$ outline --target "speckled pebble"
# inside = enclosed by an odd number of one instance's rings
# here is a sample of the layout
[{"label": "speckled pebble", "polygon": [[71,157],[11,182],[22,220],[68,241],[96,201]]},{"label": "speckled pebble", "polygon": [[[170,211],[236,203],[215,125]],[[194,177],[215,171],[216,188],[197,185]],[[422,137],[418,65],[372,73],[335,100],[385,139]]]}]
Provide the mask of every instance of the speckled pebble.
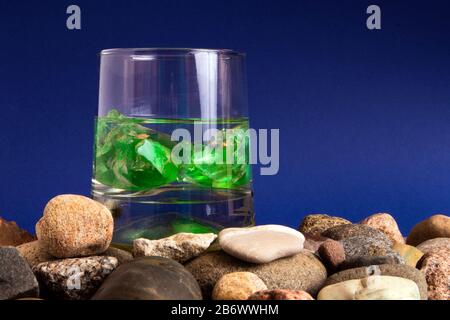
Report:
[{"label": "speckled pebble", "polygon": [[50,298],[74,300],[87,299],[91,297],[100,286],[105,278],[118,266],[118,261],[115,257],[94,256],[89,257],[65,259],[41,263],[32,268],[43,290],[43,295]]},{"label": "speckled pebble", "polygon": [[300,225],[298,230],[304,234],[308,234],[314,236],[319,236],[325,231],[332,227],[339,226],[337,225],[351,224],[351,222],[345,219],[338,217],[331,216],[324,214],[312,214],[305,216]]},{"label": "speckled pebble", "polygon": [[368,226],[378,230],[382,232],[394,243],[399,243],[404,244],[405,240],[400,231],[397,223],[391,215],[387,213],[378,213],[368,217],[359,223]]},{"label": "speckled pebble", "polygon": [[113,226],[113,219],[109,210],[100,203],[86,197],[77,195],[59,195],[48,202],[44,210],[44,215],[36,225],[36,232],[38,239],[47,252],[53,256],[60,258],[80,257],[100,254],[107,250],[112,240]]},{"label": "speckled pebble", "polygon": [[314,300],[312,296],[308,293],[304,291],[300,290],[288,290],[276,289],[274,290],[265,290],[256,292],[251,295],[247,300]]},{"label": "speckled pebble", "polygon": [[433,300],[450,300],[450,250],[443,248],[440,250],[435,250],[424,255],[418,263],[418,267],[425,275],[428,287],[428,299]]}]

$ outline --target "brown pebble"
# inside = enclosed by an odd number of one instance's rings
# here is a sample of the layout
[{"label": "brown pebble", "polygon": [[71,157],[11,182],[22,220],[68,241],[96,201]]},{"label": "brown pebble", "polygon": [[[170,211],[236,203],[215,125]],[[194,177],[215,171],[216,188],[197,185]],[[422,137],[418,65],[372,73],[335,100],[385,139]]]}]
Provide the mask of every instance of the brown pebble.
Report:
[{"label": "brown pebble", "polygon": [[334,272],[338,270],[341,263],[345,261],[345,253],[343,245],[338,241],[333,240],[329,239],[321,244],[318,250],[318,252],[322,260],[329,271],[330,272]]},{"label": "brown pebble", "polygon": [[308,293],[304,291],[298,290],[285,290],[277,289],[275,290],[265,290],[256,292],[249,297],[248,300],[314,300],[312,296]]},{"label": "brown pebble", "polygon": [[407,238],[406,243],[413,246],[416,246],[427,240],[442,237],[450,237],[450,217],[441,214],[437,214],[432,216],[427,219],[420,222],[414,226]]}]

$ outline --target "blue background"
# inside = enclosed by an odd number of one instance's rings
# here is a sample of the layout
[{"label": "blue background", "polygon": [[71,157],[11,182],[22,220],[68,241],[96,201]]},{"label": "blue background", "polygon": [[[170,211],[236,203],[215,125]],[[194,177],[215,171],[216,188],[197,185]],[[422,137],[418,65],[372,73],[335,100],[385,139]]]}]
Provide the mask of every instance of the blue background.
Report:
[{"label": "blue background", "polygon": [[[93,121],[97,109],[99,60],[97,53],[103,48],[120,47],[191,47],[230,48],[247,52],[251,125],[255,128],[279,128],[281,136],[281,159],[279,175],[260,177],[258,167],[254,168],[255,205],[258,223],[280,223],[296,227],[304,214],[320,212],[343,216],[355,221],[375,212],[391,212],[405,233],[418,221],[434,213],[450,212],[450,25],[448,1],[350,1],[346,0],[310,1],[142,1],[15,1],[0,2],[0,216],[13,220],[32,231],[47,201],[59,193],[76,193],[89,195],[92,157]],[[71,4],[80,5],[82,12],[82,31],[66,30],[66,7]],[[365,26],[367,6],[374,3],[382,8],[382,30],[370,31]]]}]

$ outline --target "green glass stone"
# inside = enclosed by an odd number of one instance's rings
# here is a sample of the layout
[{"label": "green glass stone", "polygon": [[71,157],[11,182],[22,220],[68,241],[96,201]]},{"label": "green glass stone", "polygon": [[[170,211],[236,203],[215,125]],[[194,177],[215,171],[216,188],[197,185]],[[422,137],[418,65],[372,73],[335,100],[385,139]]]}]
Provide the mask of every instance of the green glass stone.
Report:
[{"label": "green glass stone", "polygon": [[[251,171],[248,162],[249,139],[245,134],[246,125],[239,125],[226,131],[222,129],[223,143],[223,148],[215,149],[213,143],[191,145],[191,163],[177,165],[172,162],[171,157],[172,148],[179,142],[170,140],[170,135],[154,129],[159,125],[171,126],[170,128],[177,128],[185,122],[187,126],[192,124],[192,119],[149,119],[125,117],[115,110],[111,110],[106,117],[99,117],[96,124],[94,176],[97,181],[107,186],[115,188],[133,191],[146,191],[158,187],[177,182],[189,183],[204,187],[232,189],[249,183],[251,179]],[[233,164],[226,163],[227,154],[233,157]],[[217,163],[219,158],[222,163]]]}]

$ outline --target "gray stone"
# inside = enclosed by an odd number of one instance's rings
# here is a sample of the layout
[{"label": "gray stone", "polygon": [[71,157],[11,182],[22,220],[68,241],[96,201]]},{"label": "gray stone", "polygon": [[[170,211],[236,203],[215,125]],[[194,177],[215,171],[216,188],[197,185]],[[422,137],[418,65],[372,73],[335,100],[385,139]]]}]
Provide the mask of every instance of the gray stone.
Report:
[{"label": "gray stone", "polygon": [[302,251],[305,238],[301,233],[291,228],[279,225],[263,225],[259,226],[246,228],[230,228],[222,230],[219,234],[219,242],[223,250],[230,255],[247,262],[256,263],[267,263],[277,259],[294,255]]},{"label": "gray stone", "polygon": [[349,280],[366,278],[366,277],[374,275],[385,275],[405,278],[414,281],[417,285],[419,289],[421,298],[423,300],[427,300],[427,283],[424,274],[418,270],[410,266],[402,264],[387,264],[383,265],[377,265],[344,270],[330,276],[325,282],[325,286],[331,285]]},{"label": "gray stone", "polygon": [[50,298],[74,300],[87,299],[91,297],[100,286],[104,280],[118,265],[118,261],[115,257],[95,256],[90,257],[65,259],[46,262],[36,265],[33,270],[43,289],[43,293],[46,297]]},{"label": "gray stone", "polygon": [[384,242],[387,246],[392,247],[392,242],[388,239],[384,233],[376,229],[363,225],[355,224],[350,225],[342,225],[331,228],[322,233],[322,236],[330,238],[336,240],[342,240],[353,237],[358,237],[358,236],[375,239],[379,242]]},{"label": "gray stone", "polygon": [[141,257],[120,266],[109,276],[92,298],[94,300],[202,300],[200,288],[192,275],[180,264],[173,260],[161,257]]},{"label": "gray stone", "polygon": [[201,288],[205,298],[209,298],[216,282],[224,275],[229,273],[245,271],[254,273],[262,279],[269,289],[278,289],[301,290],[306,291],[314,296],[322,286],[326,278],[327,274],[325,267],[315,255],[309,251],[304,250],[300,253],[290,257],[282,258],[266,264],[255,264],[242,261],[229,255],[222,251],[208,252],[202,255],[186,264],[186,268],[190,271],[197,280]]},{"label": "gray stone", "polygon": [[178,262],[183,263],[199,255],[208,249],[211,244],[218,236],[213,233],[200,234],[188,233],[179,233],[169,237],[157,240],[150,240],[142,238],[134,240],[133,245],[133,253],[134,257],[151,256],[158,256],[172,259]]},{"label": "gray stone", "polygon": [[13,247],[0,247],[0,300],[13,299],[28,298],[39,297],[39,288],[38,283],[30,267],[24,258],[22,257],[17,249]]},{"label": "gray stone", "polygon": [[345,257],[346,262],[349,263],[353,261],[353,265],[355,266],[356,261],[362,261],[366,258],[375,257],[388,257],[392,263],[404,263],[404,261],[400,254],[393,250],[390,245],[392,243],[388,240],[382,239],[378,237],[374,237],[354,236],[355,237],[350,237],[340,241],[344,247]]}]

